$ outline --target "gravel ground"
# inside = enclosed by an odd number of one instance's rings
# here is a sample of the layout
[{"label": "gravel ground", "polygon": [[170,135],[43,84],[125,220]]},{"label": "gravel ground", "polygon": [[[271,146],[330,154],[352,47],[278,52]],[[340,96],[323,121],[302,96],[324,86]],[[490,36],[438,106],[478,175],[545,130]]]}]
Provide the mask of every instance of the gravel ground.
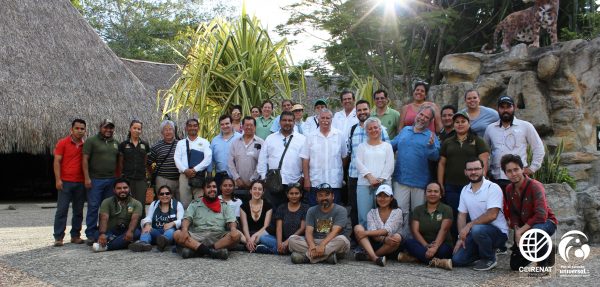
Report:
[{"label": "gravel ground", "polygon": [[[586,267],[591,276],[584,278],[561,278],[555,272],[542,278],[531,278],[521,273],[509,271],[508,255],[499,256],[498,267],[489,272],[477,272],[467,268],[456,268],[452,271],[430,268],[415,264],[402,264],[388,259],[388,264],[384,269],[369,263],[344,259],[337,265],[292,265],[289,257],[232,252],[227,262],[200,258],[184,260],[172,252],[161,253],[155,250],[145,253],[133,253],[127,250],[98,253],[93,253],[88,246],[67,243],[62,247],[52,247],[52,225],[55,211],[53,203],[20,203],[12,205],[16,210],[8,210],[9,204],[0,204],[0,218],[4,224],[0,231],[0,286],[147,286],[243,286],[315,286],[319,285],[366,286],[470,286],[475,285],[492,286],[597,286],[600,276],[600,246],[593,246],[591,256],[579,264]],[[557,267],[564,263],[561,258],[557,258]],[[67,234],[65,242],[70,241]]]}]

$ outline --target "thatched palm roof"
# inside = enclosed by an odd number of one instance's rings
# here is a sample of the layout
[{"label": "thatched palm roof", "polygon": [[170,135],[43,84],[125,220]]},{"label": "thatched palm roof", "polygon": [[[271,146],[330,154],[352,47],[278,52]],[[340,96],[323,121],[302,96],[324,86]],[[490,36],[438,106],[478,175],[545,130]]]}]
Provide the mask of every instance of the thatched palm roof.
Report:
[{"label": "thatched palm roof", "polygon": [[0,144],[0,153],[23,152],[37,154],[51,150],[58,139],[66,135],[71,121],[79,117],[87,120],[89,134],[96,134],[101,118],[110,117],[116,124],[115,136],[122,140],[126,134],[129,122],[133,119],[139,119],[144,122],[145,138],[152,141],[160,136],[156,131],[159,123],[159,115],[156,111],[155,94],[151,94],[99,37],[67,0],[3,0],[0,12],[0,94],[2,101],[0,108],[0,133],[2,137]]}]

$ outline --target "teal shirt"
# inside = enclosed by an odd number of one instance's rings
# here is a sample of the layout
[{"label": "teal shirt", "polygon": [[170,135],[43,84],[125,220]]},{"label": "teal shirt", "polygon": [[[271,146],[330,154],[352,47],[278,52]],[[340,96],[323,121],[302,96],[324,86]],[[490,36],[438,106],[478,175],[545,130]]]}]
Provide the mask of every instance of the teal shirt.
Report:
[{"label": "teal shirt", "polygon": [[274,118],[272,115],[270,118],[266,119],[262,116],[256,119],[256,136],[257,136],[264,140],[267,136],[271,134],[271,128],[273,124],[274,120]]}]

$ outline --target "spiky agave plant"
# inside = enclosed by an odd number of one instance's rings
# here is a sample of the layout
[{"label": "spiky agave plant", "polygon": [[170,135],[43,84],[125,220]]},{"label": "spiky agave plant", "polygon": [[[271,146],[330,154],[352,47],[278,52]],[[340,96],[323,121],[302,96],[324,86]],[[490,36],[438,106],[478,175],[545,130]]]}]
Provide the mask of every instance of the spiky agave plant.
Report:
[{"label": "spiky agave plant", "polygon": [[[576,186],[576,182],[574,178],[570,175],[565,167],[560,166],[561,155],[564,149],[564,142],[562,139],[560,143],[556,148],[552,154],[546,145],[544,145],[545,151],[544,159],[543,159],[541,167],[534,173],[533,178],[543,183],[566,183],[574,189]],[[528,163],[531,164],[532,154],[530,147],[529,146],[527,150],[528,156]]]},{"label": "spiky agave plant", "polygon": [[[199,134],[209,139],[218,133],[218,117],[229,112],[230,107],[235,104],[242,105],[243,114],[249,115],[252,105],[258,105],[267,99],[278,101],[284,98],[291,98],[292,91],[299,89],[302,95],[306,94],[303,71],[293,65],[286,39],[274,43],[256,17],[247,15],[243,6],[241,17],[229,22],[218,18],[200,25],[192,37],[193,41],[185,65],[181,67],[181,76],[170,89],[159,94],[159,103],[162,103],[162,114],[178,114],[184,113],[198,116],[200,123]],[[292,81],[290,76],[293,72],[297,81]]]}]

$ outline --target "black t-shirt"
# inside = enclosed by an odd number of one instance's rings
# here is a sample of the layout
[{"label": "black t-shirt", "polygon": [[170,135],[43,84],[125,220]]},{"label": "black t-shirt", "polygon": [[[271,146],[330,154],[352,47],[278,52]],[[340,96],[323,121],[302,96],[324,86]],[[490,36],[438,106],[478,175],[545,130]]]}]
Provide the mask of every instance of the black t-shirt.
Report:
[{"label": "black t-shirt", "polygon": [[254,233],[262,228],[263,228],[265,221],[266,213],[273,208],[271,206],[266,200],[263,200],[263,206],[259,219],[255,222],[253,218],[249,202],[244,202],[241,206],[241,208],[246,214],[248,225],[250,235],[254,234]]},{"label": "black t-shirt", "polygon": [[302,204],[297,211],[291,212],[288,208],[288,204],[281,204],[277,209],[274,216],[275,220],[282,220],[282,228],[283,226],[282,235],[282,240],[286,240],[292,235],[300,228],[302,220],[305,220],[306,214],[309,207],[307,204]]}]

